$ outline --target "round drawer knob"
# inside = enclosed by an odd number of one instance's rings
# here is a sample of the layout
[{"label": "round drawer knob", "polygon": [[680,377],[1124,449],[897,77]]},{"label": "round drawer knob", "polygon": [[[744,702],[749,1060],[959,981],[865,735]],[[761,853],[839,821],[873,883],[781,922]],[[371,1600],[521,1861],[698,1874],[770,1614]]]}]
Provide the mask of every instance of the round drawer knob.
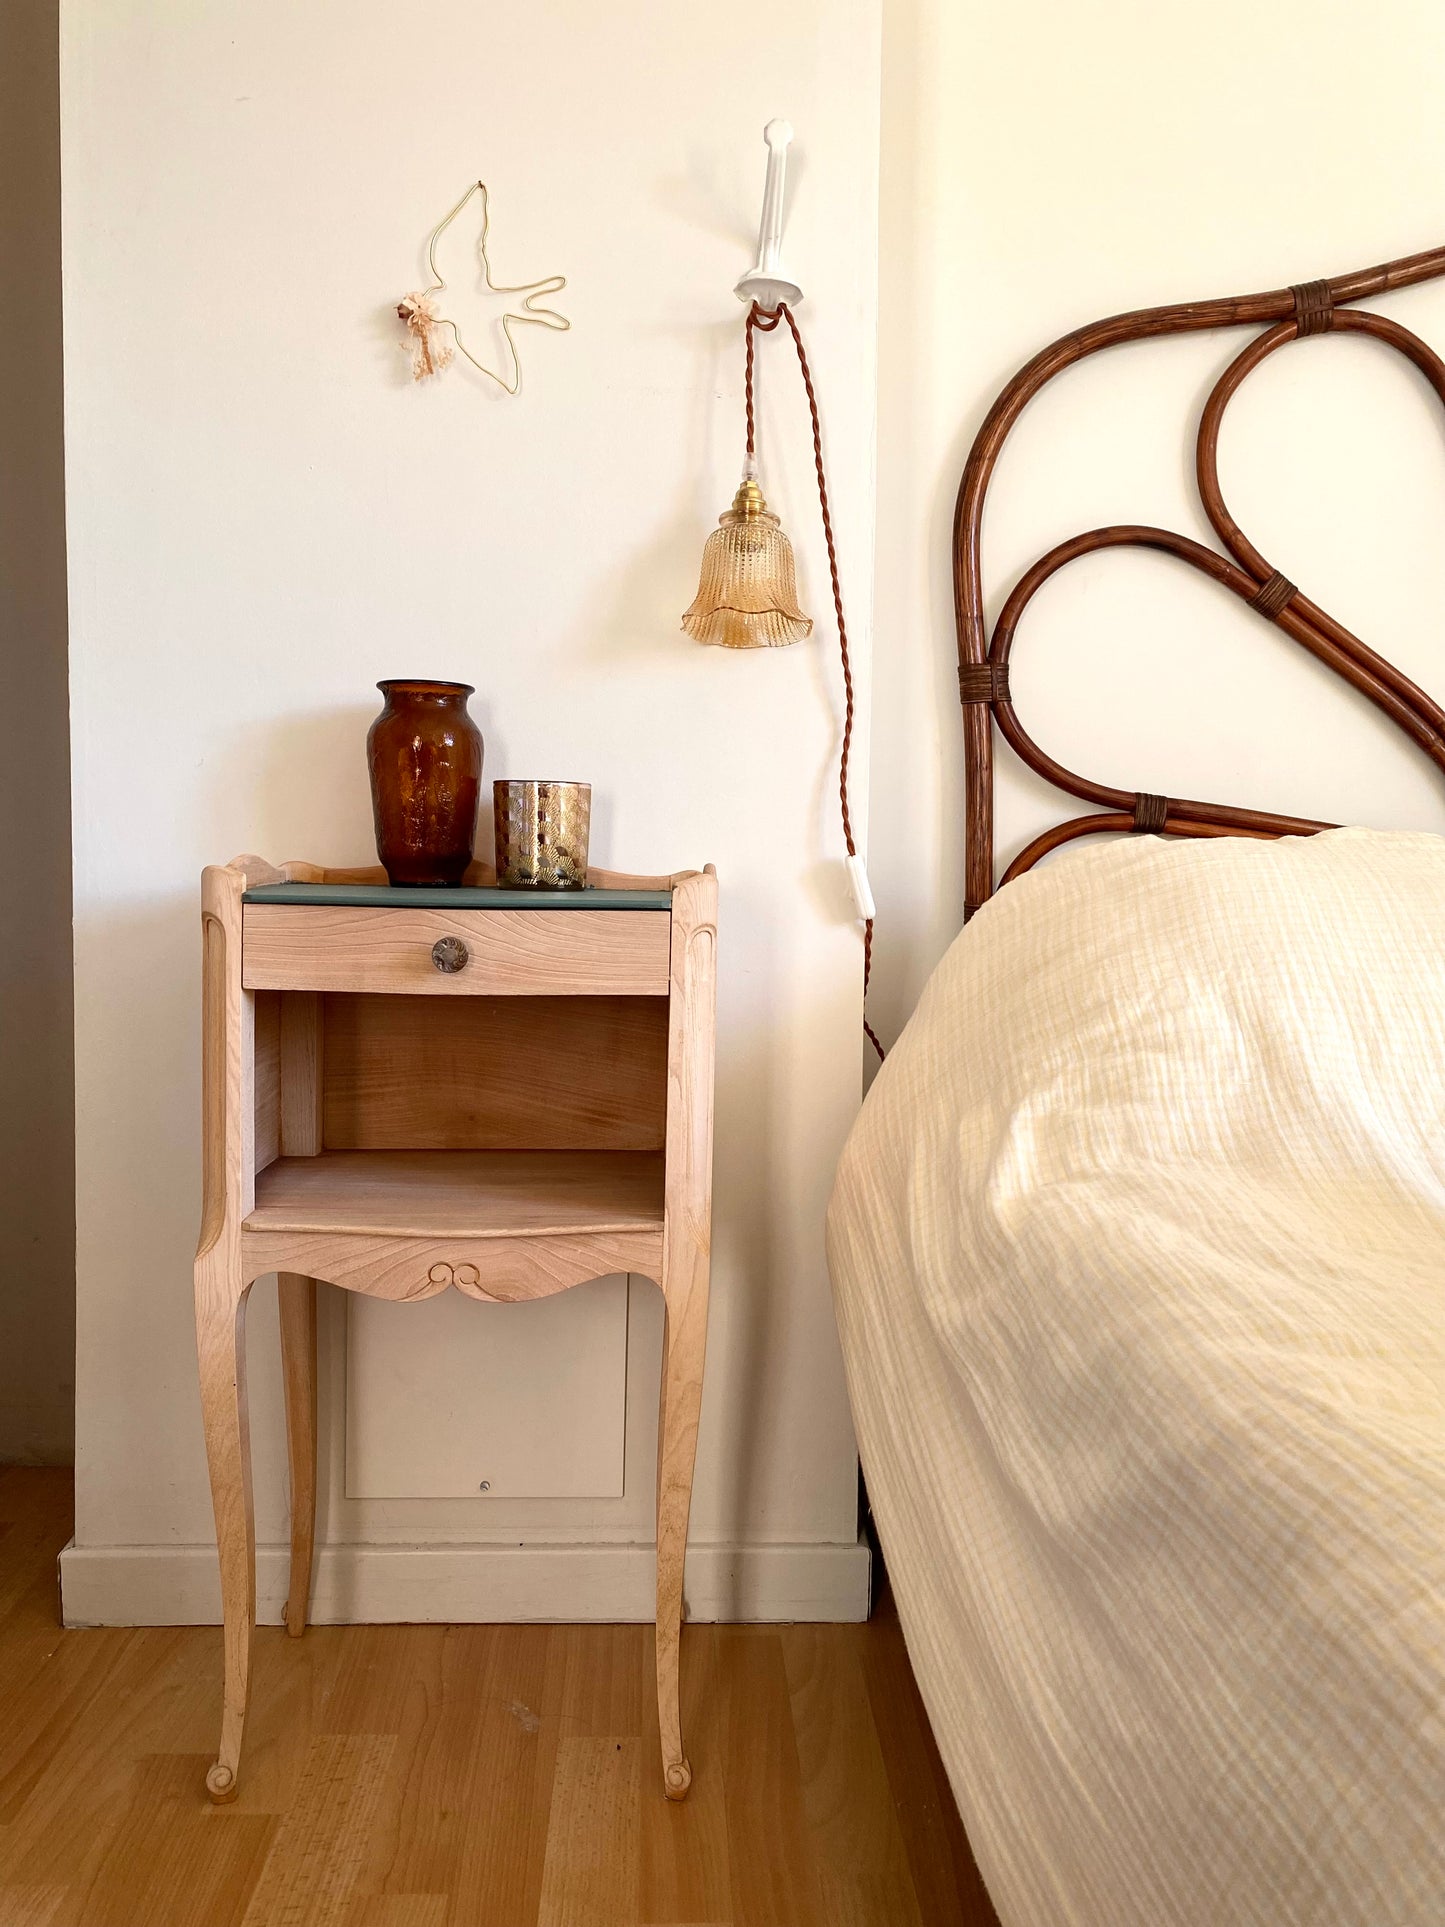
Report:
[{"label": "round drawer knob", "polygon": [[435,942],[430,953],[435,969],[446,974],[454,974],[465,968],[469,960],[468,948],[462,940],[454,936],[444,936]]}]

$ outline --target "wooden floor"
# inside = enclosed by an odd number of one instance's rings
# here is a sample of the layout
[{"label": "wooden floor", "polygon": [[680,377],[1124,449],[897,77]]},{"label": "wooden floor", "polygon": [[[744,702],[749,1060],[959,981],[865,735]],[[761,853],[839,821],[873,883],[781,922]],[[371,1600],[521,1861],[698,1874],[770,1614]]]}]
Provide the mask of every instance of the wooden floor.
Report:
[{"label": "wooden floor", "polygon": [[59,1630],[56,1618],[55,1556],[70,1534],[70,1481],[64,1473],[0,1470],[0,1927],[642,1927],[996,1927],[931,1738],[895,1617],[886,1609],[863,1627],[688,1628],[683,1639],[683,1712],[695,1783],[685,1805],[661,1797],[649,1628],[629,1626],[312,1628],[300,1642],[261,1628],[240,1799],[214,1810],[202,1790],[217,1733],[221,1649],[218,1629]]}]

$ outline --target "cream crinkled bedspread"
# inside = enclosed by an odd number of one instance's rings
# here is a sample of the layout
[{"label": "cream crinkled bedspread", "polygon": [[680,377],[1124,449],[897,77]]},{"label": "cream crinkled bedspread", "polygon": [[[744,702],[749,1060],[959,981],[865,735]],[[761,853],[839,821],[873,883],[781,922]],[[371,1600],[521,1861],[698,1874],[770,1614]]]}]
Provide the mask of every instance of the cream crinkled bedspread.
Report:
[{"label": "cream crinkled bedspread", "polygon": [[864,1469],[915,1667],[969,1836],[1005,1927],[1445,1927],[1445,838],[1342,830],[1278,843],[1139,838],[1067,854],[1006,888],[976,916],[943,960],[863,1107],[840,1164],[827,1227],[830,1264]]}]

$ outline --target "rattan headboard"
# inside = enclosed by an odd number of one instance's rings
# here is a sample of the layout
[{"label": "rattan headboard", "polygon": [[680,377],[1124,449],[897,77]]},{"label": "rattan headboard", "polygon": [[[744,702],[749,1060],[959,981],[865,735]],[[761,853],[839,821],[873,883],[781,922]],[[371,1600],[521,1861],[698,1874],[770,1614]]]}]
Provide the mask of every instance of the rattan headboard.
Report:
[{"label": "rattan headboard", "polygon": [[[1171,554],[1227,587],[1374,702],[1441,767],[1445,769],[1445,710],[1272,567],[1235,523],[1219,489],[1216,455],[1219,427],[1226,406],[1247,376],[1274,351],[1298,338],[1331,330],[1369,334],[1408,357],[1445,402],[1445,363],[1424,341],[1392,320],[1342,304],[1445,275],[1445,247],[1351,274],[1261,294],[1140,310],[1105,319],[1063,337],[1029,361],[999,395],[976,437],[960,484],[953,534],[955,605],[966,758],[965,918],[994,890],[993,745],[990,717],[1025,764],[1060,789],[1099,808],[1053,827],[1020,852],[1001,881],[1007,882],[1065,841],[1101,831],[1153,832],[1183,836],[1311,834],[1332,824],[1116,788],[1081,777],[1051,758],[1024,731],[1009,694],[1009,658],[1019,620],[1037,589],[1076,557],[1109,547],[1145,547]],[[985,623],[979,537],[987,489],[1004,442],[1026,404],[1058,373],[1103,348],[1153,336],[1269,322],[1223,373],[1204,407],[1197,438],[1196,475],[1203,506],[1228,555],[1163,528],[1130,525],[1101,528],[1073,537],[1039,559],[1013,587],[990,637]]]}]

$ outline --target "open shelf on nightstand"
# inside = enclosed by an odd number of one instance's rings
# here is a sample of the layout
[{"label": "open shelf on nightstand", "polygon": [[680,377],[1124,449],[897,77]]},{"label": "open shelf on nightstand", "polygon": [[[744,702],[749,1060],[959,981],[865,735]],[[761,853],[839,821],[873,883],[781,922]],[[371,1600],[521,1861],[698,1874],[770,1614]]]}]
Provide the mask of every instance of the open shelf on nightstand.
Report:
[{"label": "open shelf on nightstand", "polygon": [[662,1152],[558,1151],[330,1151],[310,1157],[280,1157],[256,1175],[255,1208],[245,1221],[246,1230],[438,1238],[523,1238],[660,1229],[663,1223],[664,1163]]}]

